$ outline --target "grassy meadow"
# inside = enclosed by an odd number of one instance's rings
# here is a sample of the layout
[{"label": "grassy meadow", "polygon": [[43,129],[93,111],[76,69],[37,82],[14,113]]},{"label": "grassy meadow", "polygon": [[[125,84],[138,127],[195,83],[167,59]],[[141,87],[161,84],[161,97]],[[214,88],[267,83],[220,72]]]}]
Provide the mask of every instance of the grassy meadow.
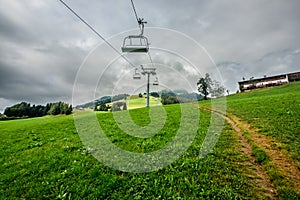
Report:
[{"label": "grassy meadow", "polygon": [[280,87],[265,89],[231,96],[227,98],[227,112],[233,114],[246,121],[252,125],[258,128],[260,133],[270,136],[283,145],[280,147],[289,153],[291,157],[297,164],[300,170],[300,97],[300,83],[292,83]]},{"label": "grassy meadow", "polygon": [[[128,100],[127,103],[128,109],[132,109],[141,108],[145,107],[146,103],[146,99],[145,94],[143,98],[130,98],[129,102]],[[150,96],[149,99],[149,105],[152,106],[157,106],[162,105],[159,98],[157,98]]]},{"label": "grassy meadow", "polygon": [[[253,129],[257,130],[259,134],[267,136],[273,140],[272,147],[279,149],[293,162],[294,162],[298,171],[300,170],[300,121],[300,83],[296,82],[281,86],[272,88],[268,88],[232,95],[227,97],[227,111],[226,115],[230,117],[235,116],[249,124]],[[257,150],[260,152],[257,156],[260,162],[268,174],[270,179],[278,190],[279,198],[286,199],[299,199],[300,197],[293,188],[287,179],[280,171],[285,169],[278,169],[278,166],[275,166],[271,158],[261,149],[252,143],[254,151]],[[210,101],[200,102],[200,105],[208,107],[212,106]],[[245,135],[251,143],[251,134],[246,131]],[[300,189],[298,186],[298,192]]]},{"label": "grassy meadow", "polygon": [[[258,129],[260,133],[271,137],[279,143],[282,144],[281,148],[288,152],[293,160],[297,162],[297,163],[300,170],[300,131],[299,127],[300,121],[300,83],[298,82],[272,88],[268,88],[247,92],[231,95],[226,98],[227,109],[226,111],[229,116],[234,115],[245,121],[254,127]],[[211,106],[211,101],[203,101],[199,104],[209,107]]]},{"label": "grassy meadow", "polygon": [[[253,199],[269,199],[268,193],[257,182],[256,168],[241,150],[242,146],[236,133],[230,125],[226,123],[214,150],[204,158],[199,158],[199,152],[209,126],[211,113],[207,111],[201,110],[200,121],[195,139],[190,147],[180,158],[170,165],[157,171],[146,173],[135,173],[123,172],[109,168],[93,157],[88,147],[84,147],[76,130],[72,116],[49,116],[38,118],[7,121],[0,121],[0,136],[1,142],[0,149],[0,199]],[[284,144],[283,149],[288,152],[292,159],[299,162],[299,143],[300,83],[276,88],[234,95],[227,98],[228,111],[258,128],[262,134],[268,135]],[[102,128],[111,142],[121,148],[134,152],[151,152],[161,148],[173,139],[180,126],[180,109],[179,105],[164,106],[167,116],[164,127],[154,136],[150,138],[136,138],[128,135],[118,128],[112,113],[97,112],[97,117]],[[148,109],[144,108],[129,110],[132,120],[138,125],[146,126],[151,122]],[[298,199],[297,194],[291,193],[283,197]],[[145,103],[143,102],[134,102],[130,105],[134,107]],[[207,104],[210,102],[200,102],[200,104]],[[156,104],[156,100],[152,99],[152,103]]]}]

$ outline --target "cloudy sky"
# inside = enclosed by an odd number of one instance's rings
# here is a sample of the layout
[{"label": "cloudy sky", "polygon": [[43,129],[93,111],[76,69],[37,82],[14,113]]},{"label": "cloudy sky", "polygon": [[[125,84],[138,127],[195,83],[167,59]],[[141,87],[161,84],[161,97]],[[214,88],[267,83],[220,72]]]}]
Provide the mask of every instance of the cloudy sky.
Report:
[{"label": "cloudy sky", "polygon": [[[151,53],[153,60],[156,65],[159,79],[163,88],[187,88],[179,84],[178,77],[182,76],[191,90],[196,90],[196,86],[188,81],[196,81],[199,76],[207,72],[213,74],[219,72],[216,76],[232,93],[238,89],[237,82],[244,78],[268,76],[291,72],[300,71],[300,11],[300,0],[249,0],[245,1],[235,0],[135,0],[136,8],[140,17],[146,18],[147,23],[145,33],[151,44]],[[76,95],[82,97],[82,101],[86,101],[96,96],[117,93],[131,87],[131,91],[137,91],[145,86],[143,81],[136,83],[128,79],[134,71],[133,67],[109,47],[57,0],[0,0],[0,113],[6,107],[22,101],[38,104],[62,100],[72,104],[73,87]],[[128,34],[138,34],[137,25],[129,0],[91,0],[87,1],[73,0],[64,1],[89,23],[119,51],[122,44],[122,39]],[[132,65],[149,65],[148,58],[143,55],[125,55]]]}]

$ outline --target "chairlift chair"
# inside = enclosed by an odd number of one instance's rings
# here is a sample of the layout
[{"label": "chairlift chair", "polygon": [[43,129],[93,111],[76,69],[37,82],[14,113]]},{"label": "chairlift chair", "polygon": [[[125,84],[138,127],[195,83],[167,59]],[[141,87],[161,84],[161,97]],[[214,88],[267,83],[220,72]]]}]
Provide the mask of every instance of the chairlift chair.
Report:
[{"label": "chairlift chair", "polygon": [[136,67],[135,72],[133,76],[133,79],[141,79],[141,77],[140,73],[137,72],[137,68]]},{"label": "chairlift chair", "polygon": [[149,45],[148,40],[145,36],[141,35],[131,35],[124,38],[122,49],[121,47],[123,53],[127,52],[128,53],[148,53],[149,49]]},{"label": "chairlift chair", "polygon": [[153,83],[154,86],[158,86],[159,84],[157,76],[156,79]]}]

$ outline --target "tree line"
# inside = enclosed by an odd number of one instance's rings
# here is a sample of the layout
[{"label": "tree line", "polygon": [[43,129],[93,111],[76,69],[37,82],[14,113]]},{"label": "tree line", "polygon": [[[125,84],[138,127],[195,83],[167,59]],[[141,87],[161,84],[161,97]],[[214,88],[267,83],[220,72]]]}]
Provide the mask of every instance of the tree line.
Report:
[{"label": "tree line", "polygon": [[8,117],[14,117],[16,118],[21,117],[28,118],[37,117],[41,117],[47,115],[53,115],[64,114],[69,115],[71,114],[73,109],[72,107],[73,106],[66,103],[60,101],[60,102],[51,103],[47,103],[46,106],[40,105],[31,105],[30,103],[22,102],[14,105],[5,109],[4,114]]}]

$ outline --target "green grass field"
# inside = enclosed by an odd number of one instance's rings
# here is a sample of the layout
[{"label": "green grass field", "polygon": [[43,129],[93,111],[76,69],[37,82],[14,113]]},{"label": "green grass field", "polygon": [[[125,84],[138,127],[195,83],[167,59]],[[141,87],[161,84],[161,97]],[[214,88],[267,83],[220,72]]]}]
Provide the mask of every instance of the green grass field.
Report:
[{"label": "green grass field", "polygon": [[[76,130],[72,116],[65,116],[47,117],[9,121],[0,121],[1,156],[0,161],[0,199],[157,199],[268,199],[267,192],[261,188],[258,182],[255,167],[241,150],[242,146],[237,135],[229,124],[225,124],[223,131],[213,151],[203,159],[199,158],[199,152],[210,122],[211,112],[201,111],[200,122],[195,139],[189,149],[177,160],[167,167],[154,172],[137,174],[115,170],[108,167],[101,163],[92,156],[89,148],[84,147]],[[292,159],[299,160],[299,111],[300,107],[299,96],[300,83],[276,88],[235,95],[227,97],[228,111],[259,128],[261,134],[269,135],[284,144],[284,150],[289,152]],[[180,112],[179,105],[164,106],[167,114],[165,125],[159,133],[152,138],[138,139],[127,135],[119,129],[111,113],[96,113],[102,128],[113,143],[121,148],[135,152],[149,152],[157,150],[172,140],[180,125]],[[151,122],[148,116],[149,110],[145,108],[130,110],[133,121],[140,126],[145,126]],[[131,101],[129,106],[136,107],[145,103],[140,99],[135,103]],[[292,192],[284,197],[298,199],[298,195]],[[199,104],[208,104],[208,102],[202,102]],[[155,99],[151,102],[156,104]]]},{"label": "green grass field", "polygon": [[279,142],[283,144],[282,148],[290,154],[291,158],[295,160],[298,164],[300,170],[300,97],[300,83],[291,83],[291,84],[282,86],[277,88],[265,89],[231,96],[227,98],[227,111],[237,116],[258,128],[260,133],[270,136]]},{"label": "green grass field", "polygon": [[[226,99],[228,113],[233,114],[257,128],[258,128],[260,133],[267,135],[273,138],[278,142],[283,144],[282,148],[287,151],[290,155],[298,164],[300,170],[300,131],[299,127],[300,121],[300,84],[298,82],[273,88],[268,88],[249,92],[241,93],[229,96]],[[210,106],[211,102],[209,101],[200,102],[201,105]]]},{"label": "green grass field", "polygon": [[[145,95],[143,98],[139,98],[131,99],[128,101],[128,109],[132,109],[141,108],[145,107],[146,103],[146,100]],[[150,100],[149,102],[150,106],[157,106],[162,105],[159,98],[155,98],[151,96],[150,95]]]},{"label": "green grass field", "polygon": [[[126,100],[127,105],[127,109],[131,110],[132,109],[142,108],[146,107],[146,97],[144,94],[142,98],[139,98],[138,95],[134,95],[130,97]],[[149,104],[151,107],[156,106],[160,106],[162,105],[160,99],[152,96],[150,96],[149,99]],[[113,104],[111,103],[106,104],[110,106]],[[121,100],[122,102],[125,100]]]},{"label": "green grass field", "polygon": [[[247,123],[250,124],[253,129],[257,129],[259,134],[267,136],[273,141],[272,146],[267,148],[276,148],[286,155],[295,165],[296,170],[299,172],[300,168],[300,125],[300,82],[273,88],[269,88],[248,92],[232,95],[227,98],[227,116],[236,116]],[[262,165],[268,174],[270,179],[276,187],[279,193],[279,197],[283,196],[283,199],[289,198],[300,199],[299,192],[296,194],[295,188],[300,191],[299,186],[292,186],[292,181],[282,173],[287,169],[276,166],[272,160],[262,149],[258,148],[261,153],[262,158],[259,158],[267,162],[262,162]],[[200,105],[210,107],[211,101],[207,101],[205,102],[200,102]],[[245,133],[247,138],[251,141],[251,134],[246,132]],[[258,149],[256,145],[253,145],[254,149]]]}]

